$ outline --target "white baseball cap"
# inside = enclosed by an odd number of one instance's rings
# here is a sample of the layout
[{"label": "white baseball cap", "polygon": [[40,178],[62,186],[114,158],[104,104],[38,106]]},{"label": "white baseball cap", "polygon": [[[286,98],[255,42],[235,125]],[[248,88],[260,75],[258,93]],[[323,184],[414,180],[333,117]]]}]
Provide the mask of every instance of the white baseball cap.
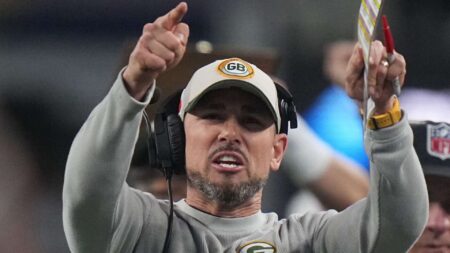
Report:
[{"label": "white baseball cap", "polygon": [[235,87],[240,88],[257,96],[267,105],[271,112],[279,133],[281,126],[281,119],[278,104],[278,98],[276,86],[270,77],[256,66],[241,59],[237,58],[229,58],[215,61],[197,70],[193,75],[186,87],[183,91],[181,97],[179,111],[179,117],[183,120],[186,113],[194,107],[201,97],[210,91],[224,88]]}]

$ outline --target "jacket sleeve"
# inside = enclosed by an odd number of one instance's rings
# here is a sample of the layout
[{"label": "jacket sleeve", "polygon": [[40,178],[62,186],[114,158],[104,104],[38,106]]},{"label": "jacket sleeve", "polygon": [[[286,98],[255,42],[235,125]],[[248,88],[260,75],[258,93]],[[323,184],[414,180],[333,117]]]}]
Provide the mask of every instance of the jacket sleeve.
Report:
[{"label": "jacket sleeve", "polygon": [[403,119],[395,125],[387,128],[375,131],[367,130],[365,138],[366,151],[369,155],[371,168],[370,177],[370,189],[368,197],[358,202],[341,212],[328,212],[312,217],[303,217],[303,222],[316,223],[316,226],[305,226],[311,228],[311,242],[315,252],[368,252],[392,253],[406,252],[420,235],[424,229],[428,216],[428,198],[425,181],[420,163],[413,147],[413,135],[405,114]]},{"label": "jacket sleeve", "polygon": [[[70,248],[72,252],[109,252],[115,228],[115,218],[127,225],[127,230],[128,242],[137,240],[139,225],[142,224],[143,215],[136,212],[143,212],[142,203],[138,196],[125,182],[138,134],[142,116],[142,112],[152,97],[155,85],[150,89],[144,102],[140,102],[133,99],[126,90],[120,74],[107,95],[99,105],[93,110],[73,141],[66,166],[63,190],[63,222],[65,234]],[[118,207],[120,200],[127,202]]]}]

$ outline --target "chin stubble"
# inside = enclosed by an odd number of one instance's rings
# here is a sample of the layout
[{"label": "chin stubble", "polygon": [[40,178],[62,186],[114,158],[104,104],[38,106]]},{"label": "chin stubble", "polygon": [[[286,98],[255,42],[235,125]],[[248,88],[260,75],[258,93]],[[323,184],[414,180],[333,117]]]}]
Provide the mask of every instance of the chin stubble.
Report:
[{"label": "chin stubble", "polygon": [[188,174],[188,184],[193,187],[197,189],[205,195],[207,199],[218,203],[224,207],[234,207],[239,205],[245,202],[251,198],[259,191],[263,188],[266,183],[267,178],[262,178],[250,179],[249,181],[238,184],[227,183],[219,184],[210,182],[208,178],[203,177],[200,173],[196,172]]}]

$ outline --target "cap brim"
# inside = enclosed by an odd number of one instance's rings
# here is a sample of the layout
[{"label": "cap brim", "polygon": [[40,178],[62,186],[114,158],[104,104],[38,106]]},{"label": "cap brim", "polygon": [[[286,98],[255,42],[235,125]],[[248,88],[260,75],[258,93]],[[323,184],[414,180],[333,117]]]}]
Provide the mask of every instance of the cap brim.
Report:
[{"label": "cap brim", "polygon": [[450,178],[450,167],[447,167],[435,165],[422,165],[423,169],[424,175],[432,175],[446,177]]}]

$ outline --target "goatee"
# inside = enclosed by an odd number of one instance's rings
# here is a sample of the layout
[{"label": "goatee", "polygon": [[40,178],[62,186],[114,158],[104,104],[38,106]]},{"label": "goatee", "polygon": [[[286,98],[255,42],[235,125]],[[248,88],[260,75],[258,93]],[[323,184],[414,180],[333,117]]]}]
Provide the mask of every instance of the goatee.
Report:
[{"label": "goatee", "polygon": [[251,179],[247,182],[237,184],[233,183],[228,183],[226,182],[222,184],[213,183],[196,171],[188,174],[188,184],[193,187],[197,189],[205,195],[207,199],[219,203],[222,207],[227,208],[232,208],[237,206],[245,202],[251,198],[259,191],[263,188],[267,181],[267,178],[263,178]]}]

